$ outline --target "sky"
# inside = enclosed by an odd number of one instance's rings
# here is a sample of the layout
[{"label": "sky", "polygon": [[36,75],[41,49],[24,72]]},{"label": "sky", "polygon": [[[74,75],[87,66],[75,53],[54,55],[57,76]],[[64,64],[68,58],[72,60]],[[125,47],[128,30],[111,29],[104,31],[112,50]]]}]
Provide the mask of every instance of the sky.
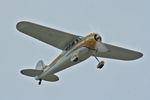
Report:
[{"label": "sky", "polygon": [[[1,48],[0,53],[0,99],[3,100],[20,100],[18,99],[25,100],[150,100],[150,75],[149,71],[150,69],[149,65],[150,53],[149,41],[150,33],[150,11],[149,0],[23,0],[0,0],[0,35],[0,44]],[[100,58],[99,60],[105,60],[105,65],[100,71],[96,67],[98,63],[94,57],[91,57],[85,61],[55,74],[59,76],[60,80],[57,82],[52,83],[43,81],[41,86],[39,86],[37,81],[34,80],[34,78],[27,77],[20,74],[20,70],[25,69],[34,69],[37,62],[42,59],[46,64],[51,63],[62,51],[58,49],[32,38],[21,33],[16,30],[16,24],[20,21],[28,21],[32,22],[67,32],[78,35],[85,36],[93,32],[100,33],[98,34],[102,36],[103,42],[142,52],[144,55],[143,57],[137,60],[133,61],[124,61]]]}]

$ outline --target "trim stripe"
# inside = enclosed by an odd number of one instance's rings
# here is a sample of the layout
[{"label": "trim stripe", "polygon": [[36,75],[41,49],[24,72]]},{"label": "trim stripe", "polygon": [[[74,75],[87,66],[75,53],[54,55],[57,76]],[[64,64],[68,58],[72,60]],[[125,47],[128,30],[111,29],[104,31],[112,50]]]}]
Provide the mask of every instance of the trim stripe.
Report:
[{"label": "trim stripe", "polygon": [[62,55],[60,54],[49,66],[52,67],[61,57],[62,59]]},{"label": "trim stripe", "polygon": [[[71,53],[80,48],[85,46],[91,49],[95,49],[95,46],[96,40],[92,38],[89,40],[83,43],[78,46],[77,46],[79,43],[80,43],[90,37],[94,36],[96,33],[93,33],[84,37],[76,44],[69,50],[65,53],[64,55],[67,53],[69,54],[67,54],[67,56]],[[50,65],[49,63],[49,67],[51,67],[59,60],[64,56],[62,55],[61,53]],[[76,45],[77,47],[74,49],[69,53],[68,53],[72,48],[75,47]],[[43,70],[45,69],[44,67]],[[47,67],[46,66],[46,68],[47,68]]]},{"label": "trim stripe", "polygon": [[95,50],[96,40],[95,39],[91,39],[89,40],[84,43],[80,45],[74,49],[69,53],[68,52],[67,56],[76,50],[82,47],[84,47],[84,46],[89,48]]}]

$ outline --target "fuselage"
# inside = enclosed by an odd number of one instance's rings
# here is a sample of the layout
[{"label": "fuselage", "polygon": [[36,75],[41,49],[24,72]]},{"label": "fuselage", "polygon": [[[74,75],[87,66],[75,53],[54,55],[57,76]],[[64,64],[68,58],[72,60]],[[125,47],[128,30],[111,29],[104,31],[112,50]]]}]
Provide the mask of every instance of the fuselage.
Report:
[{"label": "fuselage", "polygon": [[[94,37],[96,34],[94,33],[90,33],[92,34],[85,36],[87,37],[79,37],[69,44],[65,50],[49,65],[45,66],[42,68],[43,72],[42,74],[36,77],[37,80],[41,79],[47,75],[51,75],[56,73],[71,66],[72,66],[85,60],[91,56],[95,50],[96,41]],[[75,55],[77,54],[79,57],[77,58],[79,58],[77,62],[70,61],[72,60],[70,59]]]}]

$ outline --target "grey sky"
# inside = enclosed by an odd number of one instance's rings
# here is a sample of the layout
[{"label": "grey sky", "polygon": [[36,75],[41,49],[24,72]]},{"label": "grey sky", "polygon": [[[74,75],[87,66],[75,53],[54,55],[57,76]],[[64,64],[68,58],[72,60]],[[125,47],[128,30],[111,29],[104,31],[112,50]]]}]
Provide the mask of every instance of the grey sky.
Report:
[{"label": "grey sky", "polygon": [[[17,0],[0,0],[0,28],[0,44],[1,48],[0,57],[1,64],[0,77],[0,99],[3,100],[50,100],[120,100],[150,100],[150,69],[149,65],[150,53],[149,41],[150,33],[150,11],[149,0],[79,0],[23,0],[25,1]],[[43,82],[41,86],[38,86],[36,81],[34,79],[24,76],[20,74],[20,70],[26,68],[34,68],[37,61],[41,59],[44,60],[45,64],[48,64],[58,56],[61,51],[53,47],[18,32],[15,27],[16,23],[23,20],[30,21],[36,23],[68,32],[79,35],[85,36],[92,32],[96,32],[100,34],[103,38],[103,42],[104,42],[135,50],[139,51],[144,53],[144,57],[140,59],[133,61],[128,62],[108,59],[99,58],[100,60],[104,60],[106,63],[102,70],[97,70],[96,65],[97,67],[98,62],[92,57],[85,61],[61,72],[57,73],[61,81],[54,83]]]}]

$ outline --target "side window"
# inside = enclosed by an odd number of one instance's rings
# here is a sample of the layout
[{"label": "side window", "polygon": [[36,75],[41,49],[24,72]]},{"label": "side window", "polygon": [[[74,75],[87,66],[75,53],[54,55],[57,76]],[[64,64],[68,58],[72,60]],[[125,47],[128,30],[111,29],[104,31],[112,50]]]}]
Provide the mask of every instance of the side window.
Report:
[{"label": "side window", "polygon": [[65,50],[67,51],[68,50],[68,46]]},{"label": "side window", "polygon": [[68,45],[68,51],[71,47],[71,44]]},{"label": "side window", "polygon": [[80,35],[78,39],[80,40],[84,37],[81,36]]},{"label": "side window", "polygon": [[65,50],[67,51],[71,48],[71,44],[69,44]]},{"label": "side window", "polygon": [[76,44],[75,43],[73,40],[72,45],[72,46]]},{"label": "side window", "polygon": [[76,40],[77,44],[79,41],[77,38]]},{"label": "side window", "polygon": [[78,42],[75,40],[74,43],[75,44]]},{"label": "side window", "polygon": [[76,39],[76,40],[69,44],[65,50],[68,51],[70,48],[71,50],[72,45],[73,46],[80,41],[83,37],[81,37],[81,36]]}]

